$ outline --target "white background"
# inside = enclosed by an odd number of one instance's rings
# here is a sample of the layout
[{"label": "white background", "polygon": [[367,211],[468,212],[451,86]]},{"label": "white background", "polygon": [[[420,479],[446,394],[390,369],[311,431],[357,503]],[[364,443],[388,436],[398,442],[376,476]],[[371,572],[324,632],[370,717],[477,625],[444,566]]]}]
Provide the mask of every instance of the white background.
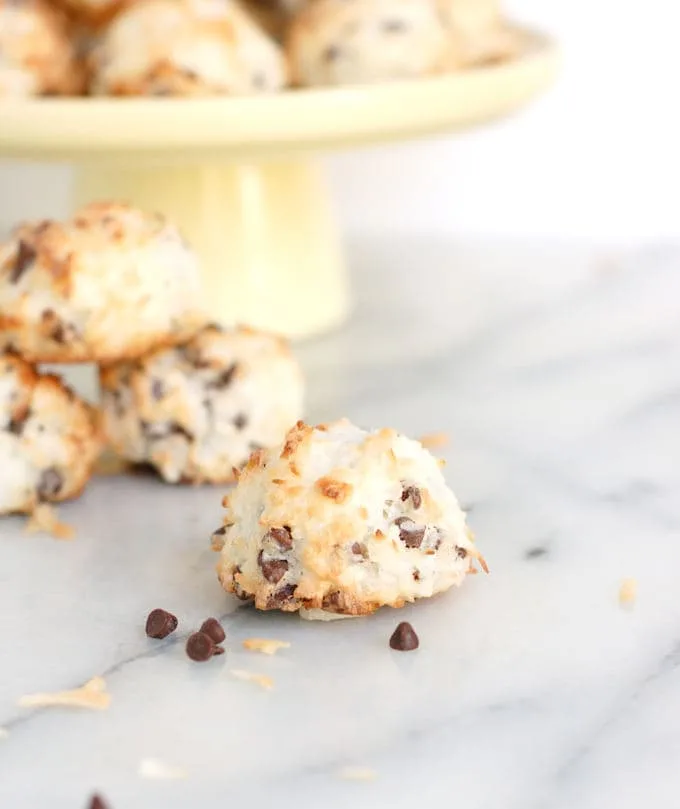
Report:
[{"label": "white background", "polygon": [[[347,232],[410,230],[446,232],[458,238],[466,234],[505,235],[614,243],[664,240],[680,234],[680,167],[677,154],[680,142],[680,5],[674,0],[508,0],[506,7],[516,17],[556,35],[564,50],[564,66],[559,84],[550,94],[522,114],[492,127],[444,139],[349,153],[328,159],[339,215]],[[68,202],[68,171],[60,167],[27,167],[0,163],[0,223],[31,216],[62,215]]]}]

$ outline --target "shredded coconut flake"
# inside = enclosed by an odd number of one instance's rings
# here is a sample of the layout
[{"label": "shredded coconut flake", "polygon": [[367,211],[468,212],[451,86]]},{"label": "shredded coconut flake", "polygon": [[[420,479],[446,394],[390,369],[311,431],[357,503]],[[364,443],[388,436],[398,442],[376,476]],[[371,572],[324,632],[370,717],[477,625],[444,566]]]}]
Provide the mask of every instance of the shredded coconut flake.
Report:
[{"label": "shredded coconut flake", "polygon": [[325,622],[364,617],[359,615],[351,615],[336,613],[331,613],[318,608],[305,609],[307,608],[300,608],[299,613],[299,617],[304,620],[313,621],[321,621]]},{"label": "shredded coconut flake", "polygon": [[625,578],[621,583],[619,590],[619,596],[618,596],[620,605],[630,607],[635,603],[637,596],[637,581],[632,578]]},{"label": "shredded coconut flake", "polygon": [[288,642],[274,639],[256,638],[250,638],[243,641],[243,645],[247,650],[252,651],[261,652],[268,655],[273,655],[280,649],[289,648],[291,644]]},{"label": "shredded coconut flake", "polygon": [[450,436],[445,432],[434,432],[422,436],[419,440],[420,444],[427,449],[435,449],[448,445],[450,441]]},{"label": "shredded coconut flake", "polygon": [[47,707],[79,707],[97,710],[105,710],[110,706],[111,697],[106,690],[105,681],[100,677],[94,677],[81,687],[73,690],[53,693],[39,693],[22,696],[17,703],[22,707],[32,707],[36,708]]},{"label": "shredded coconut flake", "polygon": [[187,773],[183,769],[169,764],[157,758],[145,758],[140,761],[138,769],[139,777],[156,780],[177,780],[187,778]]},{"label": "shredded coconut flake", "polygon": [[273,688],[274,682],[271,678],[265,675],[250,672],[245,670],[233,669],[230,672],[234,677],[241,680],[253,682],[257,684],[265,690],[270,690]]},{"label": "shredded coconut flake", "polygon": [[75,531],[73,527],[59,520],[55,511],[49,504],[45,503],[35,506],[25,527],[26,533],[34,533],[43,532],[51,535],[57,539],[62,540],[69,540],[73,539],[75,535]]},{"label": "shredded coconut flake", "polygon": [[345,780],[364,781],[372,781],[377,777],[377,773],[373,769],[366,767],[344,767],[338,773],[339,777]]}]

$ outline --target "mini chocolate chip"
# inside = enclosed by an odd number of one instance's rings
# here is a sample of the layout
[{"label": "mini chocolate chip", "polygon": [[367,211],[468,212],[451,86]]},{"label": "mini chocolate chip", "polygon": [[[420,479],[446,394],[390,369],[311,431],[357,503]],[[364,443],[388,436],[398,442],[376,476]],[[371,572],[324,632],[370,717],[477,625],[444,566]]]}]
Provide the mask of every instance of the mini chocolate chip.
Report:
[{"label": "mini chocolate chip", "polygon": [[192,660],[198,662],[204,662],[208,660],[216,654],[216,646],[211,637],[203,632],[199,631],[190,635],[186,644],[186,654]]},{"label": "mini chocolate chip", "polygon": [[322,603],[322,608],[328,611],[343,612],[347,612],[348,604],[344,594],[340,591],[333,591],[324,596]]},{"label": "mini chocolate chip", "polygon": [[463,559],[467,557],[468,553],[466,549],[460,546],[456,546],[455,549],[457,557]]},{"label": "mini chocolate chip", "polygon": [[163,639],[175,631],[178,625],[178,619],[172,614],[161,608],[156,608],[150,612],[147,618],[145,630],[148,637],[158,639]]},{"label": "mini chocolate chip", "polygon": [[403,20],[395,19],[390,19],[382,21],[381,26],[382,30],[388,33],[402,32],[406,30],[407,26]]},{"label": "mini chocolate chip", "polygon": [[289,565],[287,561],[282,559],[265,561],[263,558],[263,553],[261,550],[258,556],[258,563],[266,580],[271,583],[276,584],[282,579],[288,570]]},{"label": "mini chocolate chip", "polygon": [[91,798],[87,809],[109,809],[109,805],[97,794],[94,794]]},{"label": "mini chocolate chip", "polygon": [[404,488],[402,493],[401,500],[404,501],[411,499],[414,509],[419,509],[422,504],[422,498],[420,490],[416,487],[411,485]]},{"label": "mini chocolate chip", "polygon": [[414,569],[412,574],[414,581],[420,581],[420,572],[416,569]]},{"label": "mini chocolate chip", "polygon": [[293,545],[293,540],[290,529],[286,526],[279,528],[273,528],[268,531],[264,538],[273,540],[282,550],[290,550]]},{"label": "mini chocolate chip", "polygon": [[220,644],[225,640],[226,636],[225,632],[221,624],[216,618],[210,617],[204,621],[200,628],[200,632],[201,632],[209,636],[215,644]]},{"label": "mini chocolate chip", "polygon": [[367,548],[365,544],[358,542],[354,542],[351,547],[351,550],[353,554],[360,556],[365,559],[368,557],[368,552]]},{"label": "mini chocolate chip", "polygon": [[248,423],[248,417],[244,414],[240,413],[234,418],[233,423],[237,430],[242,430],[246,427]]},{"label": "mini chocolate chip", "polygon": [[40,500],[46,500],[57,495],[63,487],[64,480],[62,472],[53,466],[43,470],[40,476],[36,489],[37,494]]},{"label": "mini chocolate chip", "polygon": [[36,258],[37,254],[36,250],[24,240],[20,240],[13,268],[10,274],[10,283],[17,283],[25,272],[29,269]]},{"label": "mini chocolate chip", "polygon": [[292,600],[297,586],[296,584],[286,584],[270,596],[267,601],[267,607],[271,609],[281,608],[285,604]]},{"label": "mini chocolate chip", "polygon": [[213,389],[223,389],[229,386],[237,370],[237,364],[235,363],[228,368],[220,373],[215,379],[208,383],[206,387]]},{"label": "mini chocolate chip", "polygon": [[165,394],[165,387],[161,379],[153,379],[151,385],[151,394],[153,399],[158,400],[162,399]]},{"label": "mini chocolate chip", "polygon": [[336,45],[331,45],[325,49],[322,55],[322,60],[328,63],[331,63],[335,61],[339,58],[341,53],[341,49]]},{"label": "mini chocolate chip", "polygon": [[400,517],[394,522],[399,528],[399,539],[409,548],[419,548],[424,538],[425,532],[425,527],[417,525],[409,517]]},{"label": "mini chocolate chip", "polygon": [[396,628],[389,640],[389,644],[392,649],[400,651],[408,651],[417,649],[419,646],[419,639],[414,629],[410,623],[406,622],[401,622]]},{"label": "mini chocolate chip", "polygon": [[220,536],[224,535],[231,526],[227,525],[223,525],[217,529],[213,532],[213,536]]}]

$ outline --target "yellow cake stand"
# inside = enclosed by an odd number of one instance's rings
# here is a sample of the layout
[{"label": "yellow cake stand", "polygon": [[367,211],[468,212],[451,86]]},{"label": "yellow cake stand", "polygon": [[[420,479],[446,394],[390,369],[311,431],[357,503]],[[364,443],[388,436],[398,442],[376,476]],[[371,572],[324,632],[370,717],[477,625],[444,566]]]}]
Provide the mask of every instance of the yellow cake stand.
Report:
[{"label": "yellow cake stand", "polygon": [[265,97],[190,99],[99,99],[87,98],[4,101],[0,106],[0,155],[18,158],[70,161],[76,169],[74,205],[100,199],[117,199],[165,213],[177,221],[202,258],[207,301],[213,315],[220,320],[245,322],[300,338],[340,324],[348,311],[349,293],[336,226],[324,180],[313,157],[321,152],[464,129],[504,116],[522,106],[551,83],[557,69],[557,50],[549,38],[528,33],[524,54],[510,62],[422,80],[351,88],[296,90]]}]

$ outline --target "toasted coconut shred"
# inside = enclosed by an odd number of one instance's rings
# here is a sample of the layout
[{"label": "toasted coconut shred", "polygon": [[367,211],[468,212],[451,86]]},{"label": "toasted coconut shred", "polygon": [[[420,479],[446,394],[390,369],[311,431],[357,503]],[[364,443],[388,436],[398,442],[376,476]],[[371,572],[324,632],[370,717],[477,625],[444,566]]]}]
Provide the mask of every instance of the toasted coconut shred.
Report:
[{"label": "toasted coconut shred", "polygon": [[274,683],[273,679],[265,675],[250,672],[245,670],[237,669],[233,669],[229,671],[234,677],[238,679],[255,683],[265,690],[272,690]]},{"label": "toasted coconut shred", "polygon": [[243,647],[250,651],[260,652],[269,655],[274,655],[280,649],[290,648],[291,643],[274,639],[256,638],[250,638],[243,641]]},{"label": "toasted coconut shred", "polygon": [[81,687],[73,690],[51,693],[39,693],[21,696],[18,702],[19,706],[36,708],[51,707],[71,707],[86,708],[96,710],[105,710],[110,706],[111,696],[106,690],[106,683],[102,677],[94,677]]},{"label": "toasted coconut shred", "polygon": [[181,768],[167,763],[157,758],[145,758],[140,761],[138,769],[138,773],[140,777],[153,780],[177,780],[187,778],[187,772]]},{"label": "toasted coconut shred", "polygon": [[75,529],[70,525],[59,520],[55,511],[48,503],[43,503],[35,506],[26,524],[25,529],[26,533],[46,533],[60,540],[72,540],[75,536]]},{"label": "toasted coconut shred", "polygon": [[439,432],[435,432],[424,435],[418,440],[420,444],[427,449],[434,449],[446,446],[450,443],[450,436],[445,432],[441,431]]},{"label": "toasted coconut shred", "polygon": [[625,578],[621,583],[619,590],[618,599],[621,606],[631,607],[635,602],[637,598],[637,580],[633,578]]},{"label": "toasted coconut shred", "polygon": [[339,777],[345,780],[362,781],[372,781],[377,777],[377,773],[372,768],[354,766],[352,767],[343,767],[338,773]]}]

